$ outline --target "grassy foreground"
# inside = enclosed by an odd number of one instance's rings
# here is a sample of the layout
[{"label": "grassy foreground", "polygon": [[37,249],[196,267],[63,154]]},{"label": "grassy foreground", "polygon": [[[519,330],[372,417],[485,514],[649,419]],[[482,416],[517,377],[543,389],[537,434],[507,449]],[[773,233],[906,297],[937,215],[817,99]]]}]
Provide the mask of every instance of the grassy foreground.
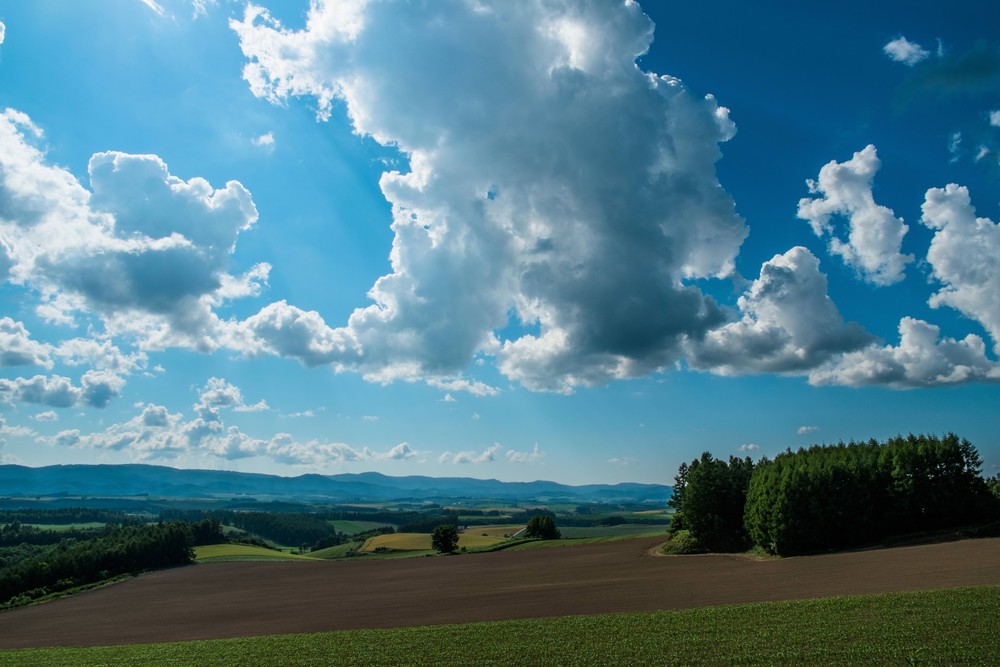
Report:
[{"label": "grassy foreground", "polygon": [[34,649],[0,652],[1,665],[291,665],[494,665],[781,664],[846,665],[869,664],[1000,664],[1000,646],[995,635],[1000,623],[1000,586],[733,606],[682,611],[578,617],[381,630],[352,631],[161,644],[84,648]]}]

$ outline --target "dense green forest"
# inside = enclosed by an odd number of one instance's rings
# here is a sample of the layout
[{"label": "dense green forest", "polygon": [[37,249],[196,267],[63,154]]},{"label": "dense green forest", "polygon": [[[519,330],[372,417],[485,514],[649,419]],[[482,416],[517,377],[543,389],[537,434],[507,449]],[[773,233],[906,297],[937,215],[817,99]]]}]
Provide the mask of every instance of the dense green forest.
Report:
[{"label": "dense green forest", "polygon": [[1000,499],[990,490],[1000,488],[993,480],[984,480],[980,473],[982,462],[973,444],[953,434],[940,437],[910,434],[881,443],[874,440],[786,451],[771,461],[765,458],[755,464],[748,458],[723,461],[706,452],[701,458],[680,466],[670,504],[676,510],[672,531],[687,531],[701,549],[717,551],[741,551],[753,545],[773,554],[790,555],[859,546],[894,536],[980,524],[1000,519]]},{"label": "dense green forest", "polygon": [[200,543],[211,543],[223,539],[219,525],[210,521],[194,524],[178,522],[107,527],[98,536],[83,541],[67,538],[54,545],[42,548],[21,547],[14,550],[20,557],[0,570],[0,606],[23,604],[50,594],[106,580],[120,575],[190,563],[193,558],[192,547]]},{"label": "dense green forest", "polygon": [[205,519],[236,527],[246,532],[283,545],[296,546],[303,544],[312,545],[324,540],[328,541],[337,533],[330,524],[318,514],[255,512],[220,510],[165,510],[160,514],[162,520],[179,520],[195,522]]},{"label": "dense green forest", "polygon": [[117,524],[135,522],[140,518],[133,514],[127,514],[123,512],[83,507],[73,507],[72,508],[40,509],[0,510],[0,524],[20,523],[25,524],[58,525],[92,523]]}]

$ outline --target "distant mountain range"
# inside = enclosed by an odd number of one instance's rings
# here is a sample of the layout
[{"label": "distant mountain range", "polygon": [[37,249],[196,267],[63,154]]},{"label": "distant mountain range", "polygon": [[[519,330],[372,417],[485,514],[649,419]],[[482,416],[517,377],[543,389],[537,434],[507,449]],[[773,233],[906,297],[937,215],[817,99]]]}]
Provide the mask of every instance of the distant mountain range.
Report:
[{"label": "distant mountain range", "polygon": [[147,496],[173,498],[220,498],[244,496],[320,501],[374,501],[478,498],[583,502],[665,501],[670,497],[671,487],[662,485],[630,483],[571,486],[548,481],[506,482],[460,477],[437,478],[422,476],[393,477],[374,472],[330,475],[308,474],[295,477],[213,470],[197,470],[138,464],[120,465],[58,465],[34,468],[16,465],[0,465],[0,497],[23,496],[93,496],[112,497]]}]

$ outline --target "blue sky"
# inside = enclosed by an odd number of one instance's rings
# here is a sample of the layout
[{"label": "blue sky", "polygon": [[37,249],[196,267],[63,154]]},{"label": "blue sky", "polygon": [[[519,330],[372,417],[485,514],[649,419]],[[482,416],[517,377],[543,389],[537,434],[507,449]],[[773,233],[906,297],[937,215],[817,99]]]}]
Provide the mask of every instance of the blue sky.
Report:
[{"label": "blue sky", "polygon": [[679,463],[706,451],[757,457],[815,443],[954,431],[974,441],[990,475],[1000,470],[1000,361],[1000,46],[994,2],[841,4],[833,7],[778,3],[558,2],[295,0],[141,0],[83,3],[0,0],[0,459],[21,464],[146,462],[286,474],[365,471],[567,482],[671,482]]}]

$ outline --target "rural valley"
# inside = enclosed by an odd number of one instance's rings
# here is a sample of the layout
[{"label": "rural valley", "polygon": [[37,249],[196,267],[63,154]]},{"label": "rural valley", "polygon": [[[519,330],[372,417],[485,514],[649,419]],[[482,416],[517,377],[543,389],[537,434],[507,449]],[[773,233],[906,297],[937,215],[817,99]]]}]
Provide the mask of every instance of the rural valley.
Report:
[{"label": "rural valley", "polygon": [[997,0],[793,2],[766,0],[0,0],[0,667],[644,666],[649,665],[1000,665],[1000,4]]},{"label": "rural valley", "polygon": [[[1000,480],[980,477],[976,449],[957,437],[909,436],[883,443],[869,442],[788,452],[775,461],[717,460],[708,453],[680,468],[674,487],[647,485],[568,486],[542,482],[522,486],[472,479],[378,479],[378,485],[358,486],[355,479],[284,479],[202,471],[101,467],[65,471],[7,467],[1,472],[8,487],[33,484],[32,493],[0,497],[0,588],[7,610],[0,612],[0,662],[14,664],[91,664],[115,654],[138,664],[157,655],[200,664],[203,650],[216,657],[204,664],[230,664],[232,650],[258,664],[444,663],[433,633],[446,632],[478,638],[470,662],[633,664],[657,650],[679,662],[728,662],[741,654],[734,645],[707,646],[706,627],[694,636],[678,634],[694,618],[716,618],[712,623],[744,624],[748,615],[795,627],[805,609],[826,620],[784,640],[776,637],[742,650],[748,662],[854,663],[861,655],[897,661],[918,655],[929,661],[992,661],[996,648],[984,635],[1000,612]],[[891,524],[873,524],[856,509],[847,521],[856,527],[847,548],[810,542],[788,542],[798,557],[778,557],[759,547],[725,523],[733,496],[743,516],[769,477],[800,466],[798,460],[821,462],[806,479],[817,490],[830,479],[848,496],[851,483],[863,483],[873,499],[883,478]],[[574,650],[556,655],[542,643],[515,642],[514,653],[503,658],[498,638],[525,624],[575,636]],[[171,496],[80,494],[125,473],[170,479]],[[906,604],[907,628],[886,627],[867,636],[857,624],[898,604]],[[825,491],[811,503],[844,539],[849,524],[836,525],[848,500]],[[298,642],[288,655],[258,654],[264,644]],[[216,493],[193,482],[221,476],[229,485]],[[959,620],[965,623],[961,638],[941,628]],[[604,634],[618,623],[628,623],[613,639]],[[915,507],[918,519],[907,522],[903,507]],[[473,495],[488,486],[495,497]],[[925,626],[935,637],[913,635]],[[394,651],[381,645],[390,636]]]}]

